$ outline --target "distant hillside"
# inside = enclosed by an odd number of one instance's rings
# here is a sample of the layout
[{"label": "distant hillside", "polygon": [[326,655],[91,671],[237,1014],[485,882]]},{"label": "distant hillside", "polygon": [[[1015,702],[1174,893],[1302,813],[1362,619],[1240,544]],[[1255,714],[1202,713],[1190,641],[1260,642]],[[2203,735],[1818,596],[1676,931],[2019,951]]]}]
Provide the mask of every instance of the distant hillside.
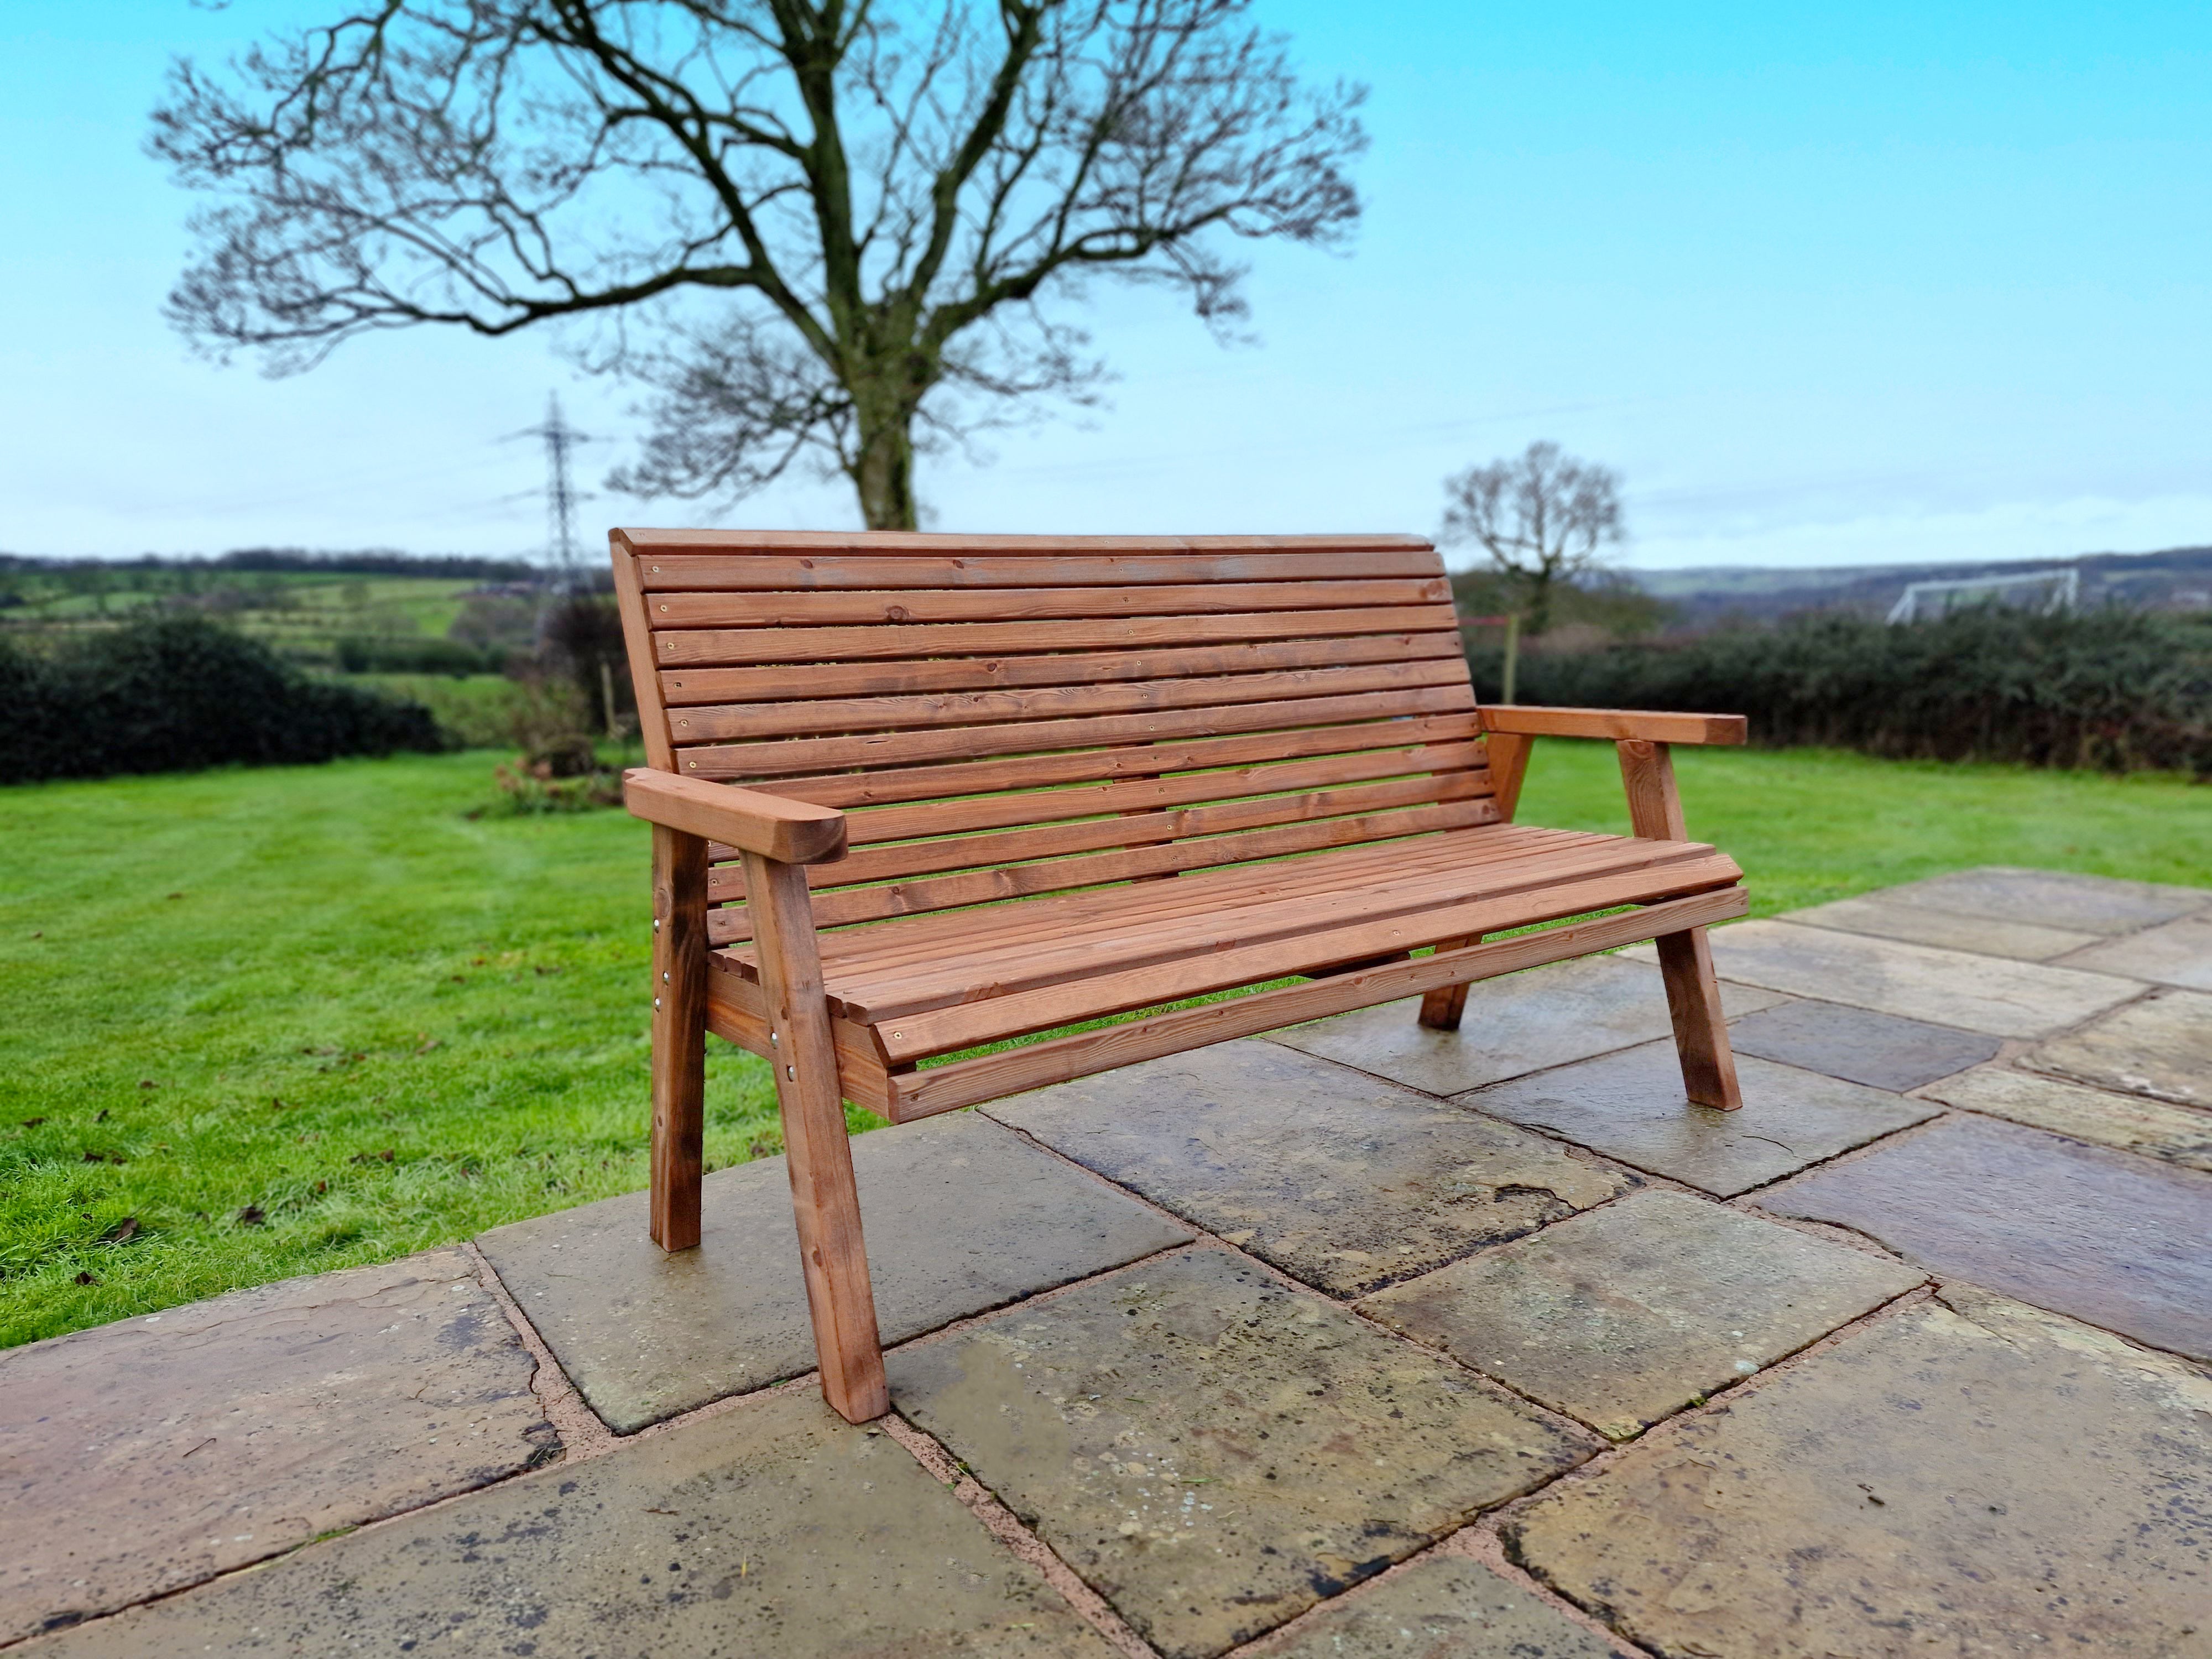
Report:
[{"label": "distant hillside", "polygon": [[1721,567],[1659,571],[1630,569],[1621,573],[1645,592],[1675,608],[1675,627],[1697,628],[1729,617],[1768,620],[1800,611],[1825,609],[1885,615],[1911,582],[2015,574],[2073,566],[2081,574],[2081,602],[2087,606],[2115,602],[2148,609],[2199,610],[2212,607],[2212,546],[2196,546],[2143,554],[2094,554],[2072,559],[1954,562],[1816,569]]}]

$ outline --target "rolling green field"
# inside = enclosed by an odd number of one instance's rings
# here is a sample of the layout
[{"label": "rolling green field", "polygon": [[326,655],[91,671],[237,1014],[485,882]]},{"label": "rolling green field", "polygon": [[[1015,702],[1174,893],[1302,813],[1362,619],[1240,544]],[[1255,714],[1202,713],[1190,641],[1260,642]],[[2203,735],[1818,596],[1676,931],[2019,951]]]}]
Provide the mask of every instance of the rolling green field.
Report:
[{"label": "rolling green field", "polygon": [[[647,1030],[647,830],[618,812],[469,817],[493,798],[486,752],[27,787],[0,791],[0,1346],[24,1341],[292,1274],[386,1258],[645,1183]],[[2006,862],[2166,882],[2212,884],[2212,791],[2155,775],[2124,778],[1877,761],[1825,752],[1683,752],[1679,757],[1692,832],[1729,849],[1747,869],[1760,915],[1969,865]],[[1609,746],[1540,743],[1520,815],[1525,822],[1626,830]],[[780,1149],[771,1085],[758,1061],[711,1043],[707,1158],[717,1167]]]}]

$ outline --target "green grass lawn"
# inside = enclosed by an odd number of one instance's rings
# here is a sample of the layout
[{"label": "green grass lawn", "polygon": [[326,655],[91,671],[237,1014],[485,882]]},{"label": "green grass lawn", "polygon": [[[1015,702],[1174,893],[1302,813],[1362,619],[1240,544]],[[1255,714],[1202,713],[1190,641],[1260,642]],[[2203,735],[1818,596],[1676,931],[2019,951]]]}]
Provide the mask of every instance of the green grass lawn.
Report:
[{"label": "green grass lawn", "polygon": [[[0,990],[7,1011],[0,1059],[0,1345],[21,1342],[292,1274],[386,1258],[645,1184],[647,1020],[647,830],[617,811],[530,818],[466,813],[492,799],[486,752],[296,769],[28,787],[0,791]],[[2212,884],[2212,791],[2164,777],[2113,778],[1891,763],[1827,753],[1684,752],[1679,757],[1692,832],[1731,850],[1749,871],[1757,913],[1770,913],[1971,864],[2016,863],[2166,882]],[[1540,743],[1521,813],[1528,823],[1626,829],[1609,746]],[[707,1158],[717,1167],[781,1148],[768,1074],[752,1058],[711,1043]]]}]

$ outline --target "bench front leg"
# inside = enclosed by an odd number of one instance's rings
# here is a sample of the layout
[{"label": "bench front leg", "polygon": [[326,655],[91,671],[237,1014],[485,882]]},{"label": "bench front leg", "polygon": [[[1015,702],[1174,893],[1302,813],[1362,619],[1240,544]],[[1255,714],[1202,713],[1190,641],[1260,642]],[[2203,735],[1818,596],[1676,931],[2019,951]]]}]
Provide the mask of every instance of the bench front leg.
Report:
[{"label": "bench front leg", "polygon": [[748,910],[752,919],[758,967],[770,1025],[769,1055],[781,1109],[788,1173],[823,1394],[830,1406],[851,1423],[870,1421],[887,1413],[890,1405],[831,1031],[805,869],[748,851],[744,855]]},{"label": "bench front leg", "polygon": [[[1741,1097],[1706,929],[1699,927],[1655,939],[1688,1099],[1694,1103],[1729,1111],[1741,1107]],[[1634,834],[1642,838],[1688,840],[1668,744],[1631,738],[1616,744]]]},{"label": "bench front leg", "polygon": [[708,846],[705,838],[657,823],[653,826],[653,996],[651,1069],[652,1121],[649,1227],[652,1241],[671,1252],[695,1248],[700,1243],[703,1141],[703,1066],[708,964],[707,936]]}]

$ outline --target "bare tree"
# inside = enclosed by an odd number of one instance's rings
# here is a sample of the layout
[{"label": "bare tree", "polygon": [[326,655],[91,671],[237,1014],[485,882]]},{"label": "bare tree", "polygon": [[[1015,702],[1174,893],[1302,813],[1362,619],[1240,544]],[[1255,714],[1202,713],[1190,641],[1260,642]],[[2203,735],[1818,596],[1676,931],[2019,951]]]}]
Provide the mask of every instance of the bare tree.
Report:
[{"label": "bare tree", "polygon": [[1520,457],[1471,468],[1446,480],[1447,507],[1440,538],[1449,543],[1477,543],[1488,552],[1495,569],[1521,590],[1528,632],[1539,635],[1548,628],[1554,585],[1597,564],[1601,546],[1622,539],[1618,473],[1608,468],[1566,455],[1557,443],[1538,441]]},{"label": "bare tree", "polygon": [[1358,87],[1302,87],[1280,40],[1251,26],[1249,0],[362,0],[349,16],[258,47],[216,76],[180,61],[149,142],[185,185],[218,196],[193,222],[202,246],[170,298],[171,318],[207,350],[259,349],[272,374],[310,368],[345,338],[391,327],[441,323],[498,337],[548,320],[597,317],[605,326],[573,347],[592,366],[637,374],[654,387],[654,430],[622,485],[642,493],[739,497],[806,458],[850,477],[870,527],[913,526],[915,447],[1027,415],[1041,395],[1088,398],[1102,374],[1079,331],[1041,307],[1102,275],[1176,288],[1219,336],[1245,315],[1234,238],[1341,246],[1359,213],[1346,167],[1364,144]]}]

